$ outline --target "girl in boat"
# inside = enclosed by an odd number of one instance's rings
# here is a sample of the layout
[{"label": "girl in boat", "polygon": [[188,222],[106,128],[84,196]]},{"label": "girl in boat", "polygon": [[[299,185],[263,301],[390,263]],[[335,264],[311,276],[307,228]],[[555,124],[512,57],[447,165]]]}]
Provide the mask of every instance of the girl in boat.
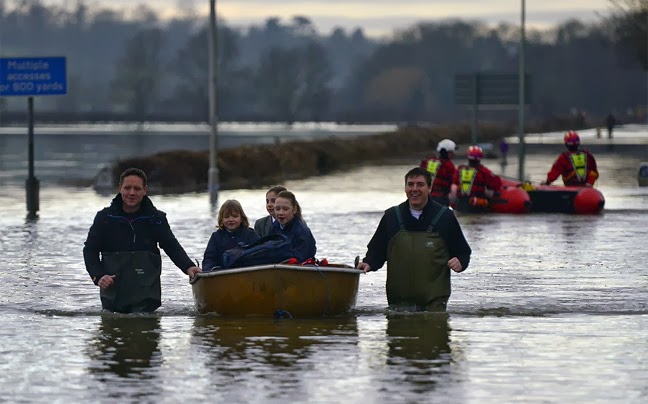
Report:
[{"label": "girl in boat", "polygon": [[269,235],[272,226],[276,220],[274,214],[274,206],[277,195],[282,191],[286,191],[286,187],[280,186],[275,186],[269,189],[266,194],[266,209],[268,213],[268,216],[259,219],[255,222],[254,227],[255,231],[259,237],[264,237]]},{"label": "girl in boat", "polygon": [[287,236],[291,241],[296,258],[300,263],[315,257],[316,251],[316,242],[310,230],[302,218],[301,208],[294,194],[288,191],[282,191],[277,196],[274,206],[274,211],[276,220],[271,229],[269,234],[282,234]]},{"label": "girl in boat", "polygon": [[248,219],[240,203],[236,200],[226,200],[220,208],[218,215],[218,222],[217,229],[211,236],[204,254],[203,263],[202,267],[208,271],[216,267],[222,267],[222,256],[225,251],[232,248],[237,247],[239,243],[248,244],[252,243],[258,240],[259,236],[250,228]]}]

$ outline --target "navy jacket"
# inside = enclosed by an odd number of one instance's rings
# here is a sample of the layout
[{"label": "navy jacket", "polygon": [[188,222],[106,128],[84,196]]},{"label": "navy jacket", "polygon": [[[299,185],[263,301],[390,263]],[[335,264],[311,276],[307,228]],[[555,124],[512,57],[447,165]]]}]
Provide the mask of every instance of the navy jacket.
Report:
[{"label": "navy jacket", "polygon": [[222,256],[225,251],[232,248],[237,247],[239,243],[248,244],[255,242],[259,239],[258,235],[252,229],[241,226],[236,231],[232,232],[226,229],[219,228],[218,230],[212,233],[206,249],[204,255],[202,266],[205,270],[210,270],[217,266],[222,266]]},{"label": "navy jacket", "polygon": [[316,242],[310,230],[303,220],[297,217],[295,217],[282,229],[279,222],[275,221],[270,231],[270,235],[275,234],[281,234],[285,235],[290,239],[298,261],[303,262],[310,258],[314,258],[316,253]]},{"label": "navy jacket", "polygon": [[[387,259],[387,253],[389,241],[400,230],[397,218],[392,208],[386,210],[368,246],[367,256],[363,259],[374,272],[383,266]],[[471,249],[464,236],[461,228],[452,210],[448,209],[437,222],[435,230],[446,242],[450,257],[457,257],[461,263],[463,270],[467,268],[470,261]],[[399,205],[398,204],[406,231],[416,231],[425,232],[438,212],[443,206],[429,199],[419,219],[414,218],[409,209],[409,204],[407,200]]]},{"label": "navy jacket", "polygon": [[160,255],[158,244],[162,248],[178,268],[186,273],[187,269],[195,265],[188,256],[170,229],[165,213],[155,208],[148,196],[144,196],[140,208],[137,212],[128,214],[123,211],[123,202],[120,193],[112,201],[110,206],[98,212],[90,229],[84,246],[83,253],[86,269],[95,284],[105,275],[99,253],[127,251],[147,251]]}]

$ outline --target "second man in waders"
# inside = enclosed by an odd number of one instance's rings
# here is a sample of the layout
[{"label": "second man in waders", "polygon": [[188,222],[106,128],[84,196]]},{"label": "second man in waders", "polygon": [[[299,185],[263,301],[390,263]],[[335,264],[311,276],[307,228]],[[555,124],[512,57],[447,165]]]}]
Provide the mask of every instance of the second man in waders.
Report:
[{"label": "second man in waders", "polygon": [[419,311],[444,311],[451,293],[450,270],[461,273],[469,266],[471,249],[453,212],[448,208],[429,199],[431,176],[426,170],[418,167],[409,171],[405,176],[405,190],[407,201],[386,210],[368,246],[366,257],[358,264],[358,268],[366,272],[378,270],[387,262],[387,299],[390,306],[409,308]]}]

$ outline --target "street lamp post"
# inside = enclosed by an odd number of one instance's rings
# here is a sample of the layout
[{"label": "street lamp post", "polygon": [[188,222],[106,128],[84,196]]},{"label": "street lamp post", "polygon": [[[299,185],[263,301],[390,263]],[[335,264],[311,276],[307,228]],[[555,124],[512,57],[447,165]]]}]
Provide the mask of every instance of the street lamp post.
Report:
[{"label": "street lamp post", "polygon": [[219,190],[219,174],[217,165],[218,139],[218,120],[217,97],[217,72],[218,68],[217,57],[217,33],[216,0],[210,0],[210,12],[208,48],[209,84],[209,119],[211,131],[210,136],[209,161],[208,182],[208,189],[210,200],[212,206],[216,204]]},{"label": "street lamp post", "polygon": [[519,94],[518,117],[519,156],[518,175],[520,181],[524,181],[525,149],[524,129],[525,117],[525,0],[521,0],[521,20],[520,39],[518,57],[519,55]]}]

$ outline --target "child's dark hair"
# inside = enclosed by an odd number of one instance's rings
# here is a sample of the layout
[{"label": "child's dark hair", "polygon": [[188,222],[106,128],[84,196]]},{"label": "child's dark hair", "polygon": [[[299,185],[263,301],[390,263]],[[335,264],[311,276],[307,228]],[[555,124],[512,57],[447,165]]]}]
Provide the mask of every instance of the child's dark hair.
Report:
[{"label": "child's dark hair", "polygon": [[293,207],[296,207],[296,211],[295,216],[303,220],[302,217],[302,213],[301,208],[295,196],[292,192],[288,191],[281,191],[277,196],[277,198],[283,198],[288,199]]},{"label": "child's dark hair", "polygon": [[238,213],[241,218],[241,226],[245,228],[249,228],[249,221],[240,203],[236,200],[226,200],[221,206],[219,210],[218,217],[218,228],[224,228],[224,218],[227,214],[234,213]]},{"label": "child's dark hair", "polygon": [[266,194],[271,193],[275,193],[273,194],[277,195],[281,192],[286,191],[288,190],[283,186],[281,185],[277,185],[272,187],[266,192]]}]

